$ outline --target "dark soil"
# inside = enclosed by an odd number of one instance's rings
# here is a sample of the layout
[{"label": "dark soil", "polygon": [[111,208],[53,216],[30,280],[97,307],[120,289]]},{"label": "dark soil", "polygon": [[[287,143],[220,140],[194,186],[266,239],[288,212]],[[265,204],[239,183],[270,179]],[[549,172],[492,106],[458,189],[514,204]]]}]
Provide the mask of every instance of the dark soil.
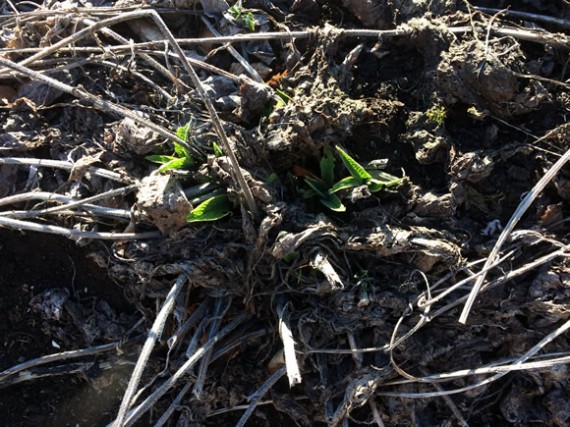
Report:
[{"label": "dark soil", "polygon": [[[567,2],[529,1],[516,2],[398,1],[248,1],[228,11],[222,1],[102,1],[82,2],[13,2],[0,5],[0,314],[0,424],[4,426],[105,426],[115,420],[146,336],[157,339],[136,390],[135,415],[124,424],[184,426],[242,425],[263,426],[379,425],[394,426],[566,426],[570,424],[568,361],[570,309],[569,229],[570,169],[563,165],[524,213],[498,252],[501,260],[489,270],[465,324],[458,321],[477,275],[524,197],[570,148],[570,58],[570,7]],[[149,16],[120,22],[72,40],[67,39],[93,23],[142,8],[157,10],[191,62],[222,125],[216,128],[215,117],[173,47],[140,43],[165,39]],[[224,35],[267,35],[232,43],[242,60],[219,42],[180,41],[212,36],[203,19]],[[214,221],[190,222],[201,202],[213,196],[226,202]],[[162,332],[150,332],[168,296],[182,282]],[[163,163],[173,159],[181,167],[158,171],[156,154]],[[162,394],[138,416],[136,406],[158,394]],[[69,203],[114,191],[109,195],[80,206]],[[474,7],[509,8],[503,14]],[[239,170],[228,155],[228,146],[238,160]],[[76,350],[97,352],[85,355],[65,353]],[[343,177],[343,189],[332,190]]]},{"label": "dark soil", "polygon": [[[0,330],[2,349],[0,353],[0,366],[7,367],[57,351],[71,350],[87,346],[80,330],[64,309],[60,320],[48,319],[39,311],[32,308],[30,303],[34,298],[49,290],[67,289],[73,302],[80,304],[88,310],[102,300],[106,301],[118,312],[133,313],[121,290],[109,277],[106,269],[98,266],[92,259],[90,251],[85,248],[79,248],[71,241],[62,237],[43,234],[17,232],[1,229],[0,234],[0,280],[2,287],[0,298],[0,309],[3,314]],[[122,390],[122,382],[129,374],[129,369],[119,365],[110,369],[102,370],[96,366],[86,366],[81,375],[71,375],[64,373],[41,379],[40,374],[48,373],[47,369],[38,369],[34,372],[38,379],[23,382],[0,389],[0,411],[2,415],[2,426],[45,426],[102,425],[112,419],[114,408],[120,401]],[[90,357],[89,365],[97,361]]]}]

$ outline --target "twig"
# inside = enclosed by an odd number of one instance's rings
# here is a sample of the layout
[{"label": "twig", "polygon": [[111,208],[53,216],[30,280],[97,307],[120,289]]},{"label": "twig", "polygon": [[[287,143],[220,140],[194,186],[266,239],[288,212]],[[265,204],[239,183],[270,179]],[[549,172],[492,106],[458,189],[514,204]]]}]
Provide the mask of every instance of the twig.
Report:
[{"label": "twig", "polygon": [[87,239],[125,241],[151,239],[161,238],[161,232],[156,231],[136,233],[124,233],[104,232],[84,231],[80,230],[68,229],[62,227],[50,225],[45,225],[24,221],[4,217],[0,217],[0,225],[12,229],[38,232],[59,235],[74,239],[82,238]]},{"label": "twig", "polygon": [[375,401],[371,399],[369,402],[368,402],[372,412],[373,418],[376,423],[377,427],[385,427],[385,425],[382,419],[379,411]]},{"label": "twig", "polygon": [[250,404],[236,425],[236,427],[244,427],[247,421],[255,409],[258,403],[261,399],[286,372],[286,367],[281,367],[275,372],[270,376],[267,379],[252,396],[249,397]]},{"label": "twig", "polygon": [[184,396],[185,396],[192,386],[192,382],[188,381],[184,386],[177,395],[176,397],[167,409],[155,424],[154,427],[161,427],[166,424],[166,423],[170,417],[174,412],[180,404]]},{"label": "twig", "polygon": [[113,423],[113,427],[123,427],[127,413],[132,403],[132,399],[138,387],[143,372],[146,367],[148,360],[156,342],[161,335],[168,317],[174,306],[175,300],[180,291],[188,280],[188,274],[185,272],[180,274],[168,294],[162,305],[148,334],[147,338],[141,351],[123,398],[117,417]]},{"label": "twig", "polygon": [[199,320],[203,319],[205,314],[209,308],[211,301],[207,296],[200,304],[198,307],[182,325],[168,338],[167,343],[169,349],[174,348],[178,343],[182,341],[184,337],[188,332]]},{"label": "twig", "polygon": [[[231,297],[227,300],[222,298],[218,298],[215,303],[213,316],[210,320],[210,325],[206,340],[212,339],[218,331],[224,315],[231,305]],[[207,350],[201,360],[193,390],[193,394],[200,400],[202,393],[207,373],[207,369],[211,361],[211,359],[213,348]]]},{"label": "twig", "polygon": [[[24,158],[16,158],[7,157],[3,158],[0,158],[0,165],[6,164],[23,165],[27,165],[58,168],[72,171],[75,166],[73,163],[64,161],[44,159]],[[100,177],[123,183],[129,183],[133,181],[115,172],[109,171],[105,169],[94,167],[88,167],[87,172]]]},{"label": "twig", "polygon": [[[561,256],[570,256],[569,247],[565,247],[552,252],[529,263],[513,271],[508,272],[507,274],[482,286],[481,291],[486,291],[494,288],[499,285],[514,279],[536,268],[544,265]],[[468,295],[465,295],[437,310],[428,316],[422,315],[417,323],[411,330],[407,332],[401,337],[392,341],[390,345],[386,346],[384,352],[389,352],[401,344],[430,321],[445,313],[467,300]],[[392,336],[396,336],[398,330],[404,319],[410,312],[406,312],[400,318],[394,328]]]},{"label": "twig", "polygon": [[[442,398],[443,398],[459,422],[462,427],[469,427],[469,425],[463,416],[463,415],[455,403],[450,396],[443,394]],[[441,385],[437,382],[433,382],[431,386],[435,387],[438,391],[443,392],[445,391]],[[421,368],[423,374],[426,369]]]},{"label": "twig", "polygon": [[[509,372],[529,370],[544,369],[563,364],[570,364],[570,355],[568,352],[564,353],[559,353],[543,354],[535,356],[541,360],[537,360],[514,365],[517,359],[516,357],[512,357],[490,363],[478,368],[473,368],[463,369],[451,372],[432,374],[417,378],[423,383],[440,383],[454,381],[460,378],[471,376],[487,375],[502,372],[508,373]],[[407,379],[398,379],[383,383],[381,387],[387,387],[405,384],[409,384],[415,382]]]},{"label": "twig", "polygon": [[30,69],[8,60],[0,58],[0,64],[26,75],[34,80],[40,81],[63,92],[68,93],[78,98],[93,104],[97,108],[108,113],[113,113],[123,117],[129,118],[138,123],[156,132],[167,139],[175,141],[189,150],[191,149],[187,142],[183,140],[171,132],[147,119],[124,107],[102,99],[82,89],[68,85],[39,72]]},{"label": "twig", "polygon": [[[40,215],[54,213],[76,207],[80,207],[97,212],[98,210],[104,212],[110,208],[90,204],[88,203],[112,197],[125,195],[138,187],[135,183],[132,185],[109,191],[79,200],[76,200],[70,197],[54,193],[39,191],[34,191],[10,196],[0,199],[0,206],[18,203],[25,201],[37,199],[48,201],[54,200],[63,202],[67,204],[48,208],[24,212],[20,217],[29,218]],[[117,213],[126,212],[125,218],[130,218],[130,211],[119,209],[112,209]],[[6,212],[0,212],[1,216]]]},{"label": "twig", "polygon": [[[548,335],[524,354],[517,359],[513,365],[509,366],[509,369],[498,372],[494,375],[478,383],[452,390],[434,392],[416,393],[382,392],[377,392],[377,396],[386,396],[410,398],[427,398],[447,396],[462,393],[480,387],[484,386],[498,380],[510,372],[516,370],[520,370],[525,362],[539,352],[539,351],[556,338],[570,329],[570,321],[568,321]],[[416,378],[416,380],[422,380],[422,378]],[[467,372],[473,371],[471,370],[464,370]],[[566,363],[570,362],[570,357]]]},{"label": "twig", "polygon": [[[251,78],[259,83],[264,83],[263,79],[261,78],[259,74],[246,60],[231,44],[227,44],[227,49],[230,53],[241,65],[244,68]],[[207,26],[208,30],[213,33],[217,37],[221,37],[221,35],[212,25],[205,16],[201,17],[203,23]]]},{"label": "twig", "polygon": [[278,302],[277,313],[279,320],[279,332],[283,345],[286,368],[290,387],[291,387],[302,382],[299,366],[296,358],[295,343],[293,338],[289,320],[289,314],[287,304],[283,298],[280,298]]},{"label": "twig", "polygon": [[510,10],[501,10],[493,8],[473,6],[475,10],[490,14],[494,14],[500,12],[504,15],[511,17],[519,18],[541,22],[549,23],[554,24],[567,29],[570,29],[570,21],[566,19],[537,14],[526,12]]},{"label": "twig", "polygon": [[[140,57],[165,77],[171,81],[176,84],[181,84],[173,73],[172,73],[165,67],[149,55],[143,52],[139,52]],[[121,43],[125,44],[129,44],[129,40],[112,30],[108,28],[102,28],[101,32],[109,37],[114,39]],[[94,25],[96,22],[90,19],[84,18],[82,20],[85,24],[90,25]],[[157,85],[163,95],[166,93],[167,100],[171,95],[170,95]]]},{"label": "twig", "polygon": [[244,321],[251,317],[250,313],[242,312],[229,323],[212,339],[208,341],[201,347],[167,380],[150,395],[140,404],[135,408],[130,411],[125,425],[127,427],[132,425],[181,379],[196,363],[205,353],[224,337],[231,332]]},{"label": "twig", "polygon": [[[535,199],[546,186],[554,177],[558,172],[570,159],[570,150],[568,150],[545,174],[528,194],[523,199],[502,232],[488,257],[486,262],[483,267],[483,270],[487,269],[495,260],[501,248],[520,219]],[[465,324],[470,311],[486,276],[486,272],[478,277],[469,296],[459,319],[459,322]]]},{"label": "twig", "polygon": [[21,371],[39,366],[58,361],[66,360],[98,354],[119,348],[120,342],[113,342],[107,344],[76,350],[67,351],[43,356],[26,361],[0,372],[0,386],[2,385],[2,381],[11,376]]}]

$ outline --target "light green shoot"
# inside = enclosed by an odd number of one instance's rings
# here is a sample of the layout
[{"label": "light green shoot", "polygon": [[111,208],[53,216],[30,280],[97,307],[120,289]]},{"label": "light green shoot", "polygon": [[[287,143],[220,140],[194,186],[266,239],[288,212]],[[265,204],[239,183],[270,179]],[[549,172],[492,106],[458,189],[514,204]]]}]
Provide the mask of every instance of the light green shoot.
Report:
[{"label": "light green shoot", "polygon": [[[187,169],[194,165],[194,160],[188,149],[174,141],[174,155],[171,156],[167,155],[155,155],[145,156],[146,160],[163,165],[158,170],[158,172],[163,172],[175,169]],[[191,126],[191,120],[186,125],[178,128],[176,133],[179,138],[185,141],[188,141],[189,133]]]},{"label": "light green shoot", "polygon": [[442,107],[433,107],[429,109],[426,113],[428,119],[438,125],[438,126],[443,124],[446,118],[447,113],[445,107],[441,106]]},{"label": "light green shoot", "polygon": [[232,209],[232,205],[227,195],[225,194],[221,194],[212,197],[206,200],[193,209],[186,218],[188,222],[192,223],[195,222],[214,221],[222,218],[230,214]]},{"label": "light green shoot", "polygon": [[233,18],[237,20],[242,20],[244,27],[251,31],[255,31],[255,20],[254,16],[252,12],[248,10],[243,8],[240,4],[239,2],[229,8],[228,11]]}]

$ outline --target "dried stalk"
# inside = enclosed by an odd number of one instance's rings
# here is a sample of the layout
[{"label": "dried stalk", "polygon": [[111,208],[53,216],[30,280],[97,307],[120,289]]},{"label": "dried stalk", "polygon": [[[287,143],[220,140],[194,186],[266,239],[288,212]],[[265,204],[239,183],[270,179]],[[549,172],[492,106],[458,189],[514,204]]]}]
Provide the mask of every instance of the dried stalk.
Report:
[{"label": "dried stalk", "polygon": [[19,230],[23,230],[43,233],[59,235],[73,239],[77,239],[81,238],[86,239],[109,240],[118,241],[126,241],[152,239],[160,238],[163,235],[157,231],[134,233],[94,232],[96,231],[84,231],[72,229],[67,229],[62,227],[50,225],[45,225],[3,217],[0,217],[0,225],[12,229]]},{"label": "dried stalk", "polygon": [[[534,187],[524,198],[519,205],[497,240],[482,269],[486,270],[495,260],[498,255],[501,248],[522,216],[546,186],[555,176],[559,171],[570,159],[570,150],[568,150],[547,172],[537,183]],[[478,277],[470,293],[458,322],[465,324],[470,311],[486,276],[486,272]]]},{"label": "dried stalk", "polygon": [[185,272],[179,275],[164,301],[161,309],[157,315],[141,351],[123,398],[117,417],[113,423],[113,427],[123,427],[128,410],[131,406],[133,397],[138,387],[143,372],[146,367],[148,360],[156,342],[162,334],[168,316],[174,307],[175,301],[177,296],[182,289],[184,285],[188,280],[188,274]]}]

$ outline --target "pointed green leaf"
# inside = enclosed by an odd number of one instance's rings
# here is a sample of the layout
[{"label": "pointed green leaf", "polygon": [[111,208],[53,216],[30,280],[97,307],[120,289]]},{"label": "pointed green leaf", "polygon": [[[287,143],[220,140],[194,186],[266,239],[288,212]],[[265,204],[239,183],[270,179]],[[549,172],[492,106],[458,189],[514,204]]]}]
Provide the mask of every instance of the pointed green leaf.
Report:
[{"label": "pointed green leaf", "polygon": [[291,98],[290,96],[281,90],[279,89],[275,89],[275,91],[276,95],[280,98],[283,103],[283,105],[287,105],[289,102]]},{"label": "pointed green leaf", "polygon": [[180,144],[174,142],[174,146],[175,152],[178,157],[191,157],[189,150]]},{"label": "pointed green leaf", "polygon": [[388,180],[384,181],[373,178],[368,182],[368,187],[371,192],[376,192],[380,190],[385,187],[389,188],[398,184],[404,180],[404,178],[401,178],[393,177],[394,179],[388,181]]},{"label": "pointed green leaf", "polygon": [[328,194],[328,189],[326,185],[323,180],[314,178],[304,177],[305,181],[309,186],[313,190],[321,197],[322,197],[326,198]]},{"label": "pointed green leaf", "polygon": [[156,163],[162,164],[167,163],[172,160],[177,159],[176,157],[163,155],[150,155],[145,157],[145,159],[150,161]]},{"label": "pointed green leaf", "polygon": [[232,206],[230,201],[226,194],[219,194],[221,195],[214,196],[208,199],[194,208],[186,218],[188,222],[213,221],[223,218],[231,213]]},{"label": "pointed green leaf", "polygon": [[373,193],[379,191],[386,186],[385,185],[385,184],[377,180],[373,179],[371,179],[368,184],[368,187],[369,191]]},{"label": "pointed green leaf", "polygon": [[329,193],[335,193],[341,190],[349,188],[353,188],[358,186],[362,184],[359,179],[354,178],[353,176],[349,176],[344,178],[333,185],[331,189],[330,188]]},{"label": "pointed green leaf", "polygon": [[320,201],[321,203],[333,211],[342,212],[346,211],[346,208],[342,203],[339,197],[334,194],[330,194],[325,198],[321,198]]},{"label": "pointed green leaf", "polygon": [[158,170],[158,172],[163,172],[174,169],[183,169],[192,166],[193,162],[191,159],[185,158],[173,158],[173,159],[162,165]]},{"label": "pointed green leaf", "polygon": [[223,152],[219,145],[215,142],[212,142],[212,146],[215,157],[218,158],[223,156]]},{"label": "pointed green leaf", "polygon": [[247,12],[243,14],[243,18],[244,26],[251,31],[255,31],[255,19],[252,13],[251,12]]},{"label": "pointed green leaf", "polygon": [[371,172],[372,178],[383,183],[387,186],[392,186],[400,182],[405,178],[400,178],[396,176],[382,171],[376,170],[372,171]]},{"label": "pointed green leaf", "polygon": [[372,177],[356,160],[355,160],[347,154],[344,150],[337,146],[336,148],[340,155],[342,161],[349,172],[353,177],[359,180],[361,184],[363,184]]},{"label": "pointed green leaf", "polygon": [[279,177],[278,176],[275,172],[271,172],[266,179],[266,183],[268,184],[272,184],[278,181]]},{"label": "pointed green leaf", "polygon": [[184,141],[187,141],[188,139],[188,134],[190,129],[191,121],[189,121],[185,126],[179,127],[177,129],[176,135],[181,139]]},{"label": "pointed green leaf", "polygon": [[334,183],[334,176],[335,160],[334,156],[332,152],[327,145],[324,149],[323,156],[321,159],[320,163],[321,179],[325,182],[326,186],[330,188]]},{"label": "pointed green leaf", "polygon": [[309,188],[309,189],[300,188],[298,191],[298,192],[301,196],[303,199],[307,199],[318,196],[318,194],[313,190]]}]

